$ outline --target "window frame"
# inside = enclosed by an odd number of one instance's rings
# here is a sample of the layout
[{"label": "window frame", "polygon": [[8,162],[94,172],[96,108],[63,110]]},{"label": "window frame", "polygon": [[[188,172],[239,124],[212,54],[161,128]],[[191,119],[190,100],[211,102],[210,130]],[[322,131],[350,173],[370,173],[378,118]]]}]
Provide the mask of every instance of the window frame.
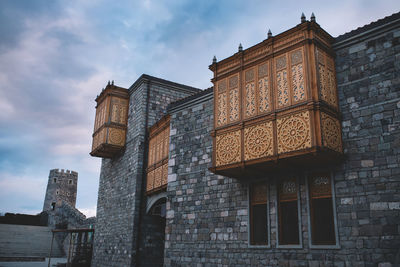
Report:
[{"label": "window frame", "polygon": [[303,248],[302,227],[301,215],[302,215],[301,207],[300,188],[300,180],[298,176],[296,175],[292,175],[295,177],[297,190],[297,207],[298,223],[299,243],[298,245],[288,244],[280,244],[279,240],[280,240],[279,232],[280,234],[279,214],[280,210],[279,209],[279,185],[281,181],[282,181],[290,175],[286,175],[282,176],[282,175],[276,179],[275,186],[276,193],[275,196],[276,221],[276,248],[280,248],[284,249],[288,248],[291,249],[301,249]]},{"label": "window frame", "polygon": [[[315,171],[306,172],[305,182],[306,188],[307,211],[308,229],[308,241],[310,249],[339,249],[341,248],[339,239],[337,219],[336,202],[335,193],[335,189],[333,175],[332,171],[315,170]],[[312,243],[312,236],[311,213],[311,208],[309,182],[309,177],[317,173],[324,173],[324,172],[328,174],[331,184],[331,188],[333,211],[334,226],[335,238],[335,245],[316,245]]]},{"label": "window frame", "polygon": [[[266,180],[256,180],[248,184],[247,189],[248,211],[247,230],[248,228],[248,248],[255,248],[255,249],[259,248],[263,249],[267,248],[271,248],[271,236],[270,230],[271,226],[270,213],[270,182]],[[267,214],[267,244],[265,245],[255,245],[251,244],[251,199],[251,195],[250,190],[251,192],[251,186],[258,183],[264,183],[267,187],[267,206],[266,210]]]}]

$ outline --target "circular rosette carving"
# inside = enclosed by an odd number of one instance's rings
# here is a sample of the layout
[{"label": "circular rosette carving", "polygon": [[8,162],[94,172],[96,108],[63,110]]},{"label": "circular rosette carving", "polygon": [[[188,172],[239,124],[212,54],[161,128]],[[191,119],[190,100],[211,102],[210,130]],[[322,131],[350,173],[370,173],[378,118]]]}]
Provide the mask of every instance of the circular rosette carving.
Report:
[{"label": "circular rosette carving", "polygon": [[268,155],[272,155],[272,122],[267,122],[269,123],[264,123],[256,126],[250,127],[245,129],[245,141],[246,149],[245,158],[246,160],[260,158]]},{"label": "circular rosette carving", "polygon": [[232,163],[240,161],[240,132],[238,131],[236,132],[228,133],[223,135],[217,136],[217,142],[216,149],[217,147],[216,156],[216,164],[219,165],[223,165]]},{"label": "circular rosette carving", "polygon": [[291,151],[304,148],[311,146],[309,123],[309,116],[308,111],[307,113],[303,113],[296,115],[291,116],[283,120],[282,120],[278,133],[280,152],[284,152]]},{"label": "circular rosette carving", "polygon": [[341,152],[341,139],[338,120],[337,121],[331,117],[323,113],[322,115],[323,135],[324,141],[324,145],[334,150]]},{"label": "circular rosette carving", "polygon": [[119,130],[114,129],[110,129],[109,136],[109,143],[117,145],[122,145],[123,143],[123,136],[121,131]]}]

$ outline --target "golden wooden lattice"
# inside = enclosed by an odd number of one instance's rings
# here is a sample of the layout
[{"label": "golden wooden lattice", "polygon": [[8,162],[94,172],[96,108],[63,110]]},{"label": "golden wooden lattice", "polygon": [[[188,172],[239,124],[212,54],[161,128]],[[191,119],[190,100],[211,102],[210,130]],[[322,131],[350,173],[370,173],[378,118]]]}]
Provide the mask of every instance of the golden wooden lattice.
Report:
[{"label": "golden wooden lattice", "polygon": [[127,114],[128,101],[127,99],[123,99],[117,98],[113,97],[115,98],[112,98],[112,105],[111,122],[113,122],[121,124],[126,124],[127,120],[126,114]]},{"label": "golden wooden lattice", "polygon": [[230,122],[233,122],[238,120],[239,118],[239,89],[237,88],[233,89],[231,89],[229,93],[229,108],[230,106],[229,114],[229,118]]},{"label": "golden wooden lattice", "polygon": [[147,178],[146,191],[149,191],[153,189],[154,187],[154,171],[151,171],[147,173]]},{"label": "golden wooden lattice", "polygon": [[217,112],[217,126],[222,126],[226,124],[227,122],[227,110],[226,112],[227,106],[227,97],[226,93],[221,93],[218,95]]},{"label": "golden wooden lattice", "polygon": [[271,110],[270,95],[269,81],[268,77],[264,77],[260,79],[259,80],[258,86],[259,98],[259,111],[260,113],[267,112]]},{"label": "golden wooden lattice", "polygon": [[250,160],[273,155],[273,130],[272,121],[269,121],[250,127],[244,129],[245,150],[244,154],[245,160]]},{"label": "golden wooden lattice", "polygon": [[168,182],[168,163],[167,163],[163,165],[162,168],[162,179],[161,184],[162,186],[167,184]]},{"label": "golden wooden lattice", "polygon": [[311,138],[310,119],[310,115],[308,111],[303,111],[305,112],[298,113],[285,117],[277,119],[277,126],[278,148],[278,153],[283,153],[303,149],[311,147]]},{"label": "golden wooden lattice", "polygon": [[283,107],[289,105],[289,92],[287,75],[287,71],[288,70],[284,69],[280,71],[279,70],[276,74],[277,86],[277,97],[278,107]]},{"label": "golden wooden lattice", "polygon": [[240,130],[236,130],[238,131],[231,132],[224,134],[216,136],[216,164],[217,166],[229,164],[239,162],[241,158],[240,154],[241,150],[241,137]]},{"label": "golden wooden lattice", "polygon": [[218,92],[220,93],[225,92],[227,87],[225,78],[224,80],[221,80],[218,84]]},{"label": "golden wooden lattice", "polygon": [[155,169],[154,180],[154,188],[157,188],[161,186],[162,182],[162,166],[159,167]]},{"label": "golden wooden lattice", "polygon": [[246,104],[245,109],[246,113],[246,117],[250,117],[256,114],[256,102],[255,86],[254,82],[250,82],[246,84]]},{"label": "golden wooden lattice", "polygon": [[329,148],[338,152],[342,152],[342,144],[341,135],[340,124],[339,120],[325,113],[321,113],[322,136],[323,140],[323,145]]},{"label": "golden wooden lattice", "polygon": [[322,100],[323,100],[332,106],[336,108],[338,104],[337,101],[337,95],[336,84],[334,74],[334,66],[333,59],[320,50],[317,50],[318,66],[320,96]]}]

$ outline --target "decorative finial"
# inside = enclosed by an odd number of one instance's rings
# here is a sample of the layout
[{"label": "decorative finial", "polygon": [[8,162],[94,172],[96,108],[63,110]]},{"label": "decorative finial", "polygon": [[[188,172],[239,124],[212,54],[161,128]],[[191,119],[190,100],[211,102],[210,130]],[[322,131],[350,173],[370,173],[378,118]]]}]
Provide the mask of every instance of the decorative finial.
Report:
[{"label": "decorative finial", "polygon": [[212,61],[213,65],[215,63],[217,63],[217,59],[215,55],[214,56]]},{"label": "decorative finial", "polygon": [[111,84],[114,85],[114,81],[113,79]]},{"label": "decorative finial", "polygon": [[272,33],[270,29],[269,28],[268,32],[267,36],[268,34],[268,38],[272,37]]},{"label": "decorative finial", "polygon": [[109,80],[107,85],[110,85],[110,81]]},{"label": "decorative finial", "polygon": [[303,12],[302,11],[301,18],[301,23],[305,22],[306,20],[306,18]]},{"label": "decorative finial", "polygon": [[316,21],[316,18],[313,12],[311,15],[311,21],[314,22]]},{"label": "decorative finial", "polygon": [[243,50],[242,44],[240,42],[238,49],[239,52],[242,52]]}]

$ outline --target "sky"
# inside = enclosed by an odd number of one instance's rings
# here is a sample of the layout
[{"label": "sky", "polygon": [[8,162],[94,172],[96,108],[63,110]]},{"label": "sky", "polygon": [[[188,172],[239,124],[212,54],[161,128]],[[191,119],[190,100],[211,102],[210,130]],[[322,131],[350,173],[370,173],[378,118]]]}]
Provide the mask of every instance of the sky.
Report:
[{"label": "sky", "polygon": [[69,169],[79,173],[76,207],[88,216],[95,216],[101,159],[89,156],[95,113],[95,99],[109,80],[115,80],[116,85],[128,88],[143,73],[180,83],[204,89],[211,86],[212,73],[208,69],[214,55],[220,60],[236,53],[240,42],[245,49],[265,39],[269,28],[276,35],[300,23],[300,16],[303,11],[308,19],[313,11],[317,22],[329,33],[335,37],[374,21],[400,11],[400,2],[396,0],[377,0],[298,1],[252,0],[242,1],[128,0],[114,1],[0,0],[0,213],[8,212],[34,214],[41,212],[50,169]]}]

